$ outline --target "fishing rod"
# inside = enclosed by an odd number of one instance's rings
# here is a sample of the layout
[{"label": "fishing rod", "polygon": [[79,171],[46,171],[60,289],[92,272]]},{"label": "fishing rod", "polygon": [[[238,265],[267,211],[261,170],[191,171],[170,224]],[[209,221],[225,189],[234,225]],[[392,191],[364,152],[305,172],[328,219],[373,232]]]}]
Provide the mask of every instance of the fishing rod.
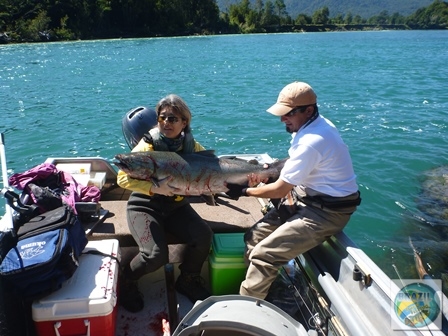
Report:
[{"label": "fishing rod", "polygon": [[420,253],[415,247],[410,236],[409,239],[409,244],[413,251],[414,258],[416,266],[416,268],[420,278],[421,279],[431,284],[431,287],[436,290],[437,295],[441,296],[441,306],[440,308],[443,316],[448,322],[448,304],[447,300],[442,291],[439,287],[434,281],[432,277],[428,274],[424,266],[421,258]]},{"label": "fishing rod", "polygon": [[[412,297],[411,299],[412,294],[409,293],[398,270],[398,269],[395,264],[391,264],[394,269],[400,281],[402,287],[399,291],[403,291],[404,288],[404,292],[408,298],[408,299],[412,301]],[[420,321],[425,321],[425,315],[423,313],[416,305],[415,303],[411,304],[413,305],[420,316]],[[400,313],[404,313],[403,312],[398,305],[394,302],[394,306]],[[433,335],[432,331],[429,328],[428,324],[425,322],[425,324],[428,329],[427,331],[432,335]],[[413,327],[417,327],[416,326],[412,320],[408,319],[410,324],[411,323]]]},{"label": "fishing rod", "polygon": [[[9,183],[7,173],[6,156],[5,151],[4,138],[4,134],[0,132],[0,160],[2,168],[2,172],[3,186],[2,195],[4,194],[3,190],[8,190],[9,188]],[[2,222],[4,226],[5,231],[12,230],[13,226],[13,220],[12,211],[10,206],[6,200],[5,202],[5,218],[2,218]]]},{"label": "fishing rod", "polygon": [[[348,335],[348,334],[340,322],[338,318],[331,310],[327,302],[313,285],[304,268],[299,261],[294,258],[294,268],[297,264],[299,268],[302,275],[306,280],[308,286],[314,294],[318,304],[324,311],[327,316],[326,317],[332,322],[332,326],[337,335],[344,336]],[[313,325],[322,335],[326,335],[326,334],[322,327],[322,322],[319,316],[319,312],[313,314],[305,299],[301,294],[299,290],[295,284],[291,276],[289,275],[284,266],[281,266],[295,292],[294,299],[296,299],[296,296],[300,298],[306,308],[309,315],[311,316],[308,321],[308,324],[311,325],[311,321],[313,321]],[[299,305],[296,300],[296,304]]]},{"label": "fishing rod", "polygon": [[[19,325],[10,321],[14,321],[15,312],[11,312],[12,307],[16,307],[14,300],[11,296],[7,295],[7,291],[4,287],[2,277],[0,277],[0,335],[9,336],[17,335],[20,331]],[[17,237],[13,223],[13,213],[6,197],[5,198],[5,215],[0,220],[0,264],[3,260],[3,259],[11,248],[15,246],[17,242]],[[5,193],[9,191],[9,182],[7,174],[6,159],[4,141],[4,134],[0,132],[0,162],[2,169],[2,178],[4,187],[1,191],[1,195],[5,196]]]},{"label": "fishing rod", "polygon": [[[319,312],[313,314],[312,309],[308,305],[305,299],[301,294],[299,290],[296,286],[293,280],[283,265],[282,268],[288,279],[295,293],[293,297],[305,322],[310,326],[312,326],[319,331],[323,335],[327,334],[322,327],[322,321],[319,315]],[[343,336],[348,335],[338,318],[331,310],[327,302],[313,285],[304,268],[296,257],[294,259],[294,265],[298,265],[300,271],[305,278],[308,286],[314,294],[315,298],[319,306],[323,309],[327,316],[326,316],[332,323],[333,327],[337,333],[337,335]],[[261,206],[261,211],[264,215],[275,206],[271,200],[267,201],[261,198],[257,198],[257,199]],[[297,301],[297,296],[302,301],[308,313],[311,317],[307,321],[303,313],[300,308],[300,305]],[[260,183],[259,185],[264,185],[264,183]]]},{"label": "fishing rod", "polygon": [[[16,245],[17,241],[17,237],[16,233],[14,229],[13,216],[12,210],[8,201],[5,196],[5,215],[1,218],[0,223],[0,263],[11,248]],[[2,168],[2,173],[3,185],[4,187],[1,191],[1,195],[5,195],[9,190],[9,182],[7,174],[6,159],[4,141],[4,134],[0,132],[0,161]]]},{"label": "fishing rod", "polygon": [[[5,198],[5,214],[1,220],[0,225],[0,234],[5,234],[0,237],[1,246],[5,245],[2,241],[4,236],[9,236],[10,231],[12,236],[15,236],[15,230],[14,223],[15,219],[13,214],[13,210],[20,214],[22,214],[30,217],[34,217],[40,213],[37,205],[25,205],[26,199],[22,202],[20,195],[16,194],[10,187],[7,174],[6,159],[3,133],[0,133],[0,161],[2,168],[3,189],[0,190],[0,194]],[[2,256],[0,252],[0,261]]]}]

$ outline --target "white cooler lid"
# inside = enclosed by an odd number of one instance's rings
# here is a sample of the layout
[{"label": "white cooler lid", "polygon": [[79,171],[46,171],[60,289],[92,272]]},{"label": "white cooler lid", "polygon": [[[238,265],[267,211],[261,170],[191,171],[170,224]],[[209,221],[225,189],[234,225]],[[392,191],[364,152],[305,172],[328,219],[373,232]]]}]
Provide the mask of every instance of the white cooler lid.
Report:
[{"label": "white cooler lid", "polygon": [[[117,289],[118,267],[117,261],[111,257],[95,254],[82,254],[79,259],[79,266],[71,278],[64,282],[60,289],[39,300],[34,301],[32,305],[32,315],[34,321],[43,321],[69,319],[92,316],[106,316],[112,312],[117,302]],[[96,250],[120,258],[119,251],[119,242],[115,239],[108,239],[97,241],[89,241],[83,252],[90,250]]]}]

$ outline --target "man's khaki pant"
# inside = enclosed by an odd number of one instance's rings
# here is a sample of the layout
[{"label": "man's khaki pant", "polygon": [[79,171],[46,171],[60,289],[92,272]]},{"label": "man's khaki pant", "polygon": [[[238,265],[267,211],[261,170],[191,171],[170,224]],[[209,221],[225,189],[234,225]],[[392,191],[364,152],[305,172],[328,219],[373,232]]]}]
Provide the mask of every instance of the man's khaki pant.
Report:
[{"label": "man's khaki pant", "polygon": [[355,206],[340,212],[333,211],[299,203],[295,213],[282,224],[276,209],[271,210],[244,235],[247,249],[246,254],[249,264],[246,276],[240,287],[240,294],[263,299],[267,296],[270,286],[275,279],[280,267],[292,259],[318,245],[331,236],[343,230],[356,208]]}]

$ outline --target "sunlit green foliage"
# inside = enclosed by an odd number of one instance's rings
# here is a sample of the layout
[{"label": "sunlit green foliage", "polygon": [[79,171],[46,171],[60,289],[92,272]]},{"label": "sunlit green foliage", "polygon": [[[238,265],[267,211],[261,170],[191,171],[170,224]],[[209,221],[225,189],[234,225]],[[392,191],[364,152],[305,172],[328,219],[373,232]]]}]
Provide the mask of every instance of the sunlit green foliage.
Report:
[{"label": "sunlit green foliage", "polygon": [[308,30],[319,31],[338,29],[369,29],[386,27],[392,30],[394,25],[401,29],[446,29],[448,25],[448,2],[437,0],[426,8],[421,8],[407,18],[395,13],[390,15],[386,10],[368,19],[363,19],[359,15],[351,13],[332,15],[326,5],[315,11],[311,17],[305,14],[299,14],[292,19],[286,10],[284,0],[242,0],[231,5],[225,13],[220,12],[216,0],[0,0],[0,43],[15,42],[128,37],[141,37],[233,33],[247,33]]}]

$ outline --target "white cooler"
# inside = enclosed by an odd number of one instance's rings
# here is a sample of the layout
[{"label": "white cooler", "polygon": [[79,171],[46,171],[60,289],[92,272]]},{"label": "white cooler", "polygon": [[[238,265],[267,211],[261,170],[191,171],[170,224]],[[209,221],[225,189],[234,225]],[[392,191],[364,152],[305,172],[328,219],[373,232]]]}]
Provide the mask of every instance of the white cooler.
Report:
[{"label": "white cooler", "polygon": [[89,254],[82,254],[79,259],[79,266],[72,277],[63,284],[62,288],[39,300],[34,301],[32,305],[32,316],[35,323],[36,332],[38,336],[46,336],[81,335],[92,336],[97,335],[114,336],[117,310],[117,296],[118,264],[114,258],[107,255],[111,255],[120,258],[119,243],[115,238],[97,241],[90,241],[83,252],[90,250],[98,250],[106,255]]}]

